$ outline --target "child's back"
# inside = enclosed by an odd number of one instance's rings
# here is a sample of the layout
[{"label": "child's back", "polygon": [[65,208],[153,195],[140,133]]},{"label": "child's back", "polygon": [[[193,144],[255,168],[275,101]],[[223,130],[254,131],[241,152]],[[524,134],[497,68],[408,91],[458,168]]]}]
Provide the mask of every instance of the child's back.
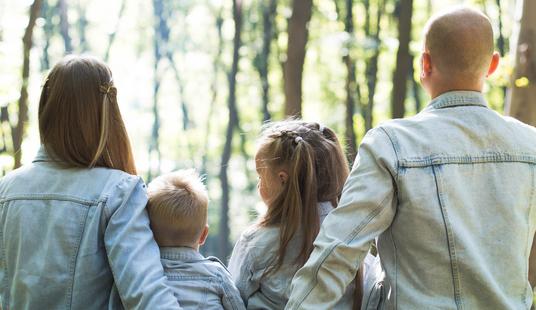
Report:
[{"label": "child's back", "polygon": [[[280,228],[275,226],[269,227],[254,225],[242,234],[235,247],[229,263],[229,269],[245,303],[248,309],[284,309],[289,297],[291,280],[300,266],[294,263],[299,254],[300,245],[303,237],[299,233],[293,237],[287,247],[283,265],[278,269],[272,272],[268,272],[278,255],[278,246],[280,238]],[[335,309],[352,309],[353,303],[355,286],[350,284],[346,293]],[[331,202],[323,202],[318,204],[318,209],[321,222],[333,208]]]},{"label": "child's back", "polygon": [[180,304],[183,309],[245,309],[237,289],[224,265],[216,258],[206,258],[199,253],[199,246],[203,245],[208,234],[207,216],[208,200],[206,189],[197,175],[191,171],[180,171],[156,178],[149,186],[148,191],[149,200],[148,208],[151,225],[155,239],[160,246],[161,260],[167,280],[167,284],[172,288]]},{"label": "child's back", "polygon": [[168,280],[167,283],[173,290],[183,309],[243,309],[244,305],[227,269],[217,258],[211,257],[206,258],[193,248],[187,247],[165,247],[160,249],[161,253],[161,261],[164,268],[164,272]]}]

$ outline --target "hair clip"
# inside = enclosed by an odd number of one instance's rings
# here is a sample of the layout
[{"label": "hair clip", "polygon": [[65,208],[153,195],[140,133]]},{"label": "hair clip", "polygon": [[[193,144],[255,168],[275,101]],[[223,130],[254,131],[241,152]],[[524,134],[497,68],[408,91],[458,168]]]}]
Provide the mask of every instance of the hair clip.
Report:
[{"label": "hair clip", "polygon": [[303,141],[303,138],[301,136],[297,136],[296,138],[295,136],[294,142],[297,144],[302,141]]},{"label": "hair clip", "polygon": [[325,126],[324,126],[321,124],[319,124],[319,130],[323,135],[324,133]]}]

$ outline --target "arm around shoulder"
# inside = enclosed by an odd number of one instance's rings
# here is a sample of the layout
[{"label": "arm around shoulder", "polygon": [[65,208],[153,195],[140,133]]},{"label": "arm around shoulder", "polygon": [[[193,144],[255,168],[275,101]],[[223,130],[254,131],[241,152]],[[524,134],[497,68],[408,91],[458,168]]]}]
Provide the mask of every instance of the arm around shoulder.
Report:
[{"label": "arm around shoulder", "polygon": [[165,283],[165,278],[160,261],[159,250],[149,226],[149,219],[145,208],[147,201],[145,186],[140,178],[130,176],[121,181],[116,188],[108,198],[106,208],[108,219],[104,235],[105,245],[109,263],[111,268],[116,286],[124,307],[128,309],[180,309],[179,303]]},{"label": "arm around shoulder", "polygon": [[343,191],[339,206],[327,216],[322,225],[319,234],[314,243],[315,247],[309,259],[293,278],[290,298],[285,309],[331,309],[343,295],[348,285],[355,277],[358,268],[369,248],[370,241],[387,229],[391,225],[396,209],[396,172],[397,157],[390,139],[386,132],[381,128],[377,128],[370,131],[365,137],[360,147],[358,157]]}]

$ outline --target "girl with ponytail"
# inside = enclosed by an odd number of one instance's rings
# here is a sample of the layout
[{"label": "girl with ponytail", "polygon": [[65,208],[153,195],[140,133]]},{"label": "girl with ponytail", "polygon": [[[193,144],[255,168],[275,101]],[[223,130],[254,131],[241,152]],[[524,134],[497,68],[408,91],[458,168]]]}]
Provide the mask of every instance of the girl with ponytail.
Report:
[{"label": "girl with ponytail", "polygon": [[[259,181],[258,185],[260,197],[267,206],[267,211],[258,222],[242,234],[233,251],[229,265],[230,271],[248,309],[283,309],[288,299],[292,277],[295,273],[307,260],[313,248],[313,242],[317,235],[322,221],[337,204],[349,171],[342,149],[336,136],[332,130],[317,123],[311,123],[295,120],[269,123],[263,128],[255,160]],[[352,308],[353,298],[353,287],[349,287],[348,291],[339,304],[339,308],[344,309]]]}]

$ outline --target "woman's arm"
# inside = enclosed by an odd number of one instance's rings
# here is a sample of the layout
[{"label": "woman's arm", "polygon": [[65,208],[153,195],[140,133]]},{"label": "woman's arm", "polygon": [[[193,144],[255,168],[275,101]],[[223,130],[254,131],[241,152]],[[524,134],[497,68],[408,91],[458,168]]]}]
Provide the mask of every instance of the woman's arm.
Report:
[{"label": "woman's arm", "polygon": [[121,182],[106,202],[106,207],[108,222],[105,229],[104,238],[108,259],[119,295],[126,309],[180,309],[179,303],[165,283],[165,278],[160,260],[160,253],[150,228],[148,215],[145,208],[147,201],[145,186],[140,178],[130,176]]}]

